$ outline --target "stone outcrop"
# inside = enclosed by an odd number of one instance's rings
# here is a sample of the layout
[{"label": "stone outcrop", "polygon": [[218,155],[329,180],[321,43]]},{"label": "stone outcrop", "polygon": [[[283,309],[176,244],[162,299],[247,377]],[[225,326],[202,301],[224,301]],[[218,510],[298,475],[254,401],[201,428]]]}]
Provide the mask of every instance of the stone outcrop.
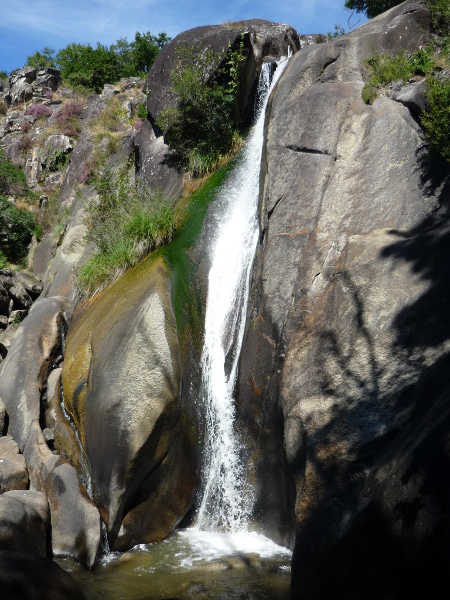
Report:
[{"label": "stone outcrop", "polygon": [[[450,334],[447,324],[448,270],[448,206],[450,177],[448,163],[430,156],[414,109],[385,95],[369,107],[362,102],[364,60],[375,53],[412,51],[430,40],[430,16],[425,2],[411,0],[329,44],[308,46],[292,58],[270,101],[261,182],[261,238],[253,275],[247,333],[242,354],[239,385],[240,415],[247,422],[258,497],[256,511],[270,513],[263,524],[273,537],[288,542],[293,520],[296,534],[293,561],[293,598],[307,600],[326,598],[374,599],[431,596],[446,583],[445,561],[450,549],[445,536],[449,488],[447,472],[450,457],[445,440],[449,422],[448,385]],[[273,430],[284,435],[284,449]],[[288,510],[295,495],[294,513]]]},{"label": "stone outcrop", "polygon": [[59,70],[49,67],[36,70],[33,66],[24,66],[23,68],[12,71],[9,78],[9,87],[3,91],[3,97],[8,104],[13,104],[24,103],[30,100],[34,97],[44,98],[46,93],[56,91],[60,83],[61,79]]},{"label": "stone outcrop", "polygon": [[180,360],[175,318],[173,313],[169,275],[161,260],[150,257],[125,275],[111,287],[90,303],[74,318],[68,332],[63,373],[63,381],[65,404],[76,425],[91,468],[93,498],[106,524],[111,547],[123,550],[135,544],[163,540],[185,514],[191,503],[195,482],[195,462],[192,456],[195,439],[180,398]]},{"label": "stone outcrop", "polygon": [[28,486],[28,474],[25,459],[19,452],[18,446],[11,436],[0,437],[0,494],[13,490],[25,490]]},{"label": "stone outcrop", "polygon": [[47,550],[47,535],[50,522],[48,505],[45,495],[39,492],[27,490],[6,491],[0,495],[0,548],[6,547],[10,550],[23,553],[27,555],[45,557]]},{"label": "stone outcrop", "polygon": [[166,195],[179,195],[182,189],[183,174],[172,165],[160,130],[154,124],[163,108],[174,105],[176,101],[170,84],[170,70],[175,67],[177,60],[177,50],[181,47],[193,48],[197,51],[212,50],[219,59],[215,69],[223,65],[221,61],[230,47],[236,50],[243,39],[245,59],[240,65],[239,97],[236,104],[237,119],[249,125],[254,115],[254,104],[259,73],[263,61],[272,61],[288,53],[288,48],[294,53],[301,47],[298,33],[290,26],[257,19],[223,25],[197,27],[182,33],[163,47],[148,74],[144,91],[148,93],[147,107],[149,120],[136,137],[135,147],[137,172],[153,187],[158,187]]}]

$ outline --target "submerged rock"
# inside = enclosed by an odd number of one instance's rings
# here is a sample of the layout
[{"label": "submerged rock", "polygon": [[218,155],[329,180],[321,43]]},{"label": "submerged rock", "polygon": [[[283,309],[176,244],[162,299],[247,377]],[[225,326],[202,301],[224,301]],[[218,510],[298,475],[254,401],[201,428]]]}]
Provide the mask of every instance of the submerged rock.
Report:
[{"label": "submerged rock", "polygon": [[2,600],[59,600],[86,600],[86,596],[72,577],[54,562],[45,558],[31,557],[21,553],[5,550],[0,550],[0,587],[2,591]]}]

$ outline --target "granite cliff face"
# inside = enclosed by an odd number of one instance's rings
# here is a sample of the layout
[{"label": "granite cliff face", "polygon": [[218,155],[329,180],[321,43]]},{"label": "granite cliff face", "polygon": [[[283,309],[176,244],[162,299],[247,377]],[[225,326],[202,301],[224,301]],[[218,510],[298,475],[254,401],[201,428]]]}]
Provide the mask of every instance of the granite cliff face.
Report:
[{"label": "granite cliff face", "polygon": [[[448,208],[450,177],[449,164],[429,155],[415,111],[385,94],[370,107],[362,102],[363,60],[377,52],[411,51],[430,41],[429,14],[426,3],[413,0],[395,8],[332,43],[307,47],[294,57],[272,96],[266,130],[266,146],[262,169],[260,210],[261,238],[253,275],[247,334],[241,360],[239,392],[241,418],[247,422],[254,466],[252,476],[260,486],[258,507],[263,515],[261,527],[288,543],[294,521],[293,598],[399,598],[437,588],[444,578],[443,561],[449,550],[445,535],[449,489],[445,475],[449,459],[445,432],[448,421],[448,354],[450,347],[446,302],[448,295]],[[288,511],[295,494],[294,511]]]}]

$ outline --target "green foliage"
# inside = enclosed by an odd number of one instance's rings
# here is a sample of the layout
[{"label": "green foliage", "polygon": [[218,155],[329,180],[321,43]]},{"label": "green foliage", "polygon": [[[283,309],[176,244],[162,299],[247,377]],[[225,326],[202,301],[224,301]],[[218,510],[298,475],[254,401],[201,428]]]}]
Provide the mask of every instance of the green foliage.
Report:
[{"label": "green foliage", "polygon": [[63,79],[67,84],[76,89],[84,88],[99,93],[103,88],[104,84],[113,84],[123,77],[138,76],[146,75],[159,52],[161,47],[171,39],[164,32],[154,36],[148,32],[144,33],[136,32],[134,41],[128,42],[126,38],[122,38],[108,48],[98,42],[96,49],[89,45],[71,43],[56,54],[56,64],[60,68]]},{"label": "green foliage", "polygon": [[365,61],[365,66],[369,68],[370,75],[364,86],[362,93],[363,100],[369,104],[373,104],[377,96],[377,88],[399,80],[408,81],[414,73],[414,69],[409,56],[404,52],[396,56],[377,53],[372,57]]},{"label": "green foliage", "polygon": [[87,227],[87,241],[95,243],[97,251],[93,256],[80,270],[78,276],[78,282],[84,293],[92,293],[115,280],[124,271],[138,262],[142,257],[156,248],[170,241],[176,229],[176,221],[173,208],[173,202],[148,188],[141,182],[134,186],[130,181],[128,171],[124,169],[116,174],[105,168],[95,183],[99,198],[88,206],[85,222]]},{"label": "green foliage", "polygon": [[444,38],[450,36],[450,4],[449,0],[429,0],[429,4],[431,13],[431,21],[433,26],[438,33]]},{"label": "green foliage", "polygon": [[[404,52],[396,56],[382,55],[376,54],[365,62],[369,70],[369,76],[362,92],[363,101],[371,104],[375,101],[378,89],[394,81],[401,80],[405,82],[415,75],[426,76],[426,89],[425,93],[428,109],[420,116],[431,150],[450,160],[450,80],[439,76],[440,70],[450,68],[450,43],[447,35],[431,44],[426,48],[422,48],[409,55]],[[448,3],[442,3],[448,12],[441,14],[441,28],[450,11]],[[433,12],[436,18],[437,12]]]},{"label": "green foliage", "polygon": [[450,79],[441,81],[433,77],[428,77],[426,84],[426,95],[429,107],[428,111],[422,115],[421,121],[432,150],[440,154],[448,160],[450,160]]},{"label": "green foliage", "polygon": [[345,29],[340,26],[340,24],[335,24],[334,28],[334,32],[328,32],[327,37],[330,39],[336,39],[346,34]]},{"label": "green foliage", "polygon": [[69,154],[62,149],[55,149],[54,151],[49,151],[46,157],[45,162],[45,169],[51,172],[56,172],[64,169],[67,165],[69,160]]},{"label": "green foliage", "polygon": [[6,268],[8,265],[8,261],[2,250],[0,248],[0,269]]},{"label": "green foliage", "polygon": [[170,73],[171,87],[177,99],[176,106],[166,108],[161,113],[157,123],[165,134],[165,139],[181,165],[187,169],[195,176],[200,176],[209,171],[218,160],[232,150],[236,137],[238,126],[235,116],[236,99],[239,89],[239,63],[244,60],[243,37],[236,51],[230,47],[226,56],[208,49],[178,47],[177,52],[177,64]]},{"label": "green foliage", "polygon": [[3,81],[8,82],[9,77],[9,73],[4,70],[1,70],[0,73],[0,79],[5,80]]},{"label": "green foliage", "polygon": [[10,159],[6,155],[0,146],[0,195],[4,196],[9,194],[20,195],[28,194],[28,188],[25,176],[23,172],[20,168],[14,166]]},{"label": "green foliage", "polygon": [[27,62],[26,64],[33,67],[37,70],[48,67],[55,67],[55,60],[54,56],[55,50],[48,47],[45,47],[41,52],[37,51],[32,55],[27,57]]},{"label": "green foliage", "polygon": [[98,43],[95,49],[88,45],[72,43],[57,53],[56,58],[64,81],[74,88],[81,87],[91,89],[98,93],[102,90],[105,83],[113,83],[119,79],[118,63],[115,53],[106,47]]},{"label": "green foliage", "polygon": [[6,198],[0,195],[0,245],[2,254],[11,262],[16,262],[21,260],[27,254],[27,247],[35,231],[35,223],[33,215],[28,210],[19,210]]},{"label": "green foliage", "polygon": [[369,19],[374,17],[401,3],[404,0],[346,0],[344,7],[350,10],[355,11],[361,13],[365,13]]}]

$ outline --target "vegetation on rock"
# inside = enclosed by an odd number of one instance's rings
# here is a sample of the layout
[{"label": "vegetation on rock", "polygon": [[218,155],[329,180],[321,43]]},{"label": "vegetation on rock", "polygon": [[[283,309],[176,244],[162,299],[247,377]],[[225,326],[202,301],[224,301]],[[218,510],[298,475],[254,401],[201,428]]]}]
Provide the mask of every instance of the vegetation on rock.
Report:
[{"label": "vegetation on rock", "polygon": [[195,176],[200,176],[211,171],[214,166],[240,143],[240,126],[235,117],[235,105],[239,87],[239,65],[244,59],[242,37],[238,49],[233,50],[230,46],[226,55],[206,49],[179,47],[177,51],[177,63],[170,73],[172,90],[177,98],[177,105],[165,108],[161,113],[157,123],[164,133],[166,142],[173,151],[176,161]]},{"label": "vegetation on rock", "polygon": [[99,197],[89,204],[85,221],[87,228],[86,241],[95,243],[97,251],[80,270],[78,276],[78,283],[83,293],[93,293],[112,282],[152,250],[170,241],[176,229],[176,223],[173,201],[148,188],[141,180],[136,183],[131,182],[129,170],[126,167],[115,173],[105,166],[94,182]]},{"label": "vegetation on rock", "polygon": [[424,48],[420,48],[412,54],[402,53],[396,56],[377,54],[365,61],[369,74],[362,92],[363,100],[370,105],[375,101],[381,88],[387,86],[393,82],[401,82],[406,83],[413,77],[426,77],[426,87],[425,95],[427,103],[427,109],[420,117],[428,141],[432,150],[450,160],[450,78],[444,72],[450,68],[450,6],[447,0],[438,0],[430,5],[433,25],[440,38]]}]

